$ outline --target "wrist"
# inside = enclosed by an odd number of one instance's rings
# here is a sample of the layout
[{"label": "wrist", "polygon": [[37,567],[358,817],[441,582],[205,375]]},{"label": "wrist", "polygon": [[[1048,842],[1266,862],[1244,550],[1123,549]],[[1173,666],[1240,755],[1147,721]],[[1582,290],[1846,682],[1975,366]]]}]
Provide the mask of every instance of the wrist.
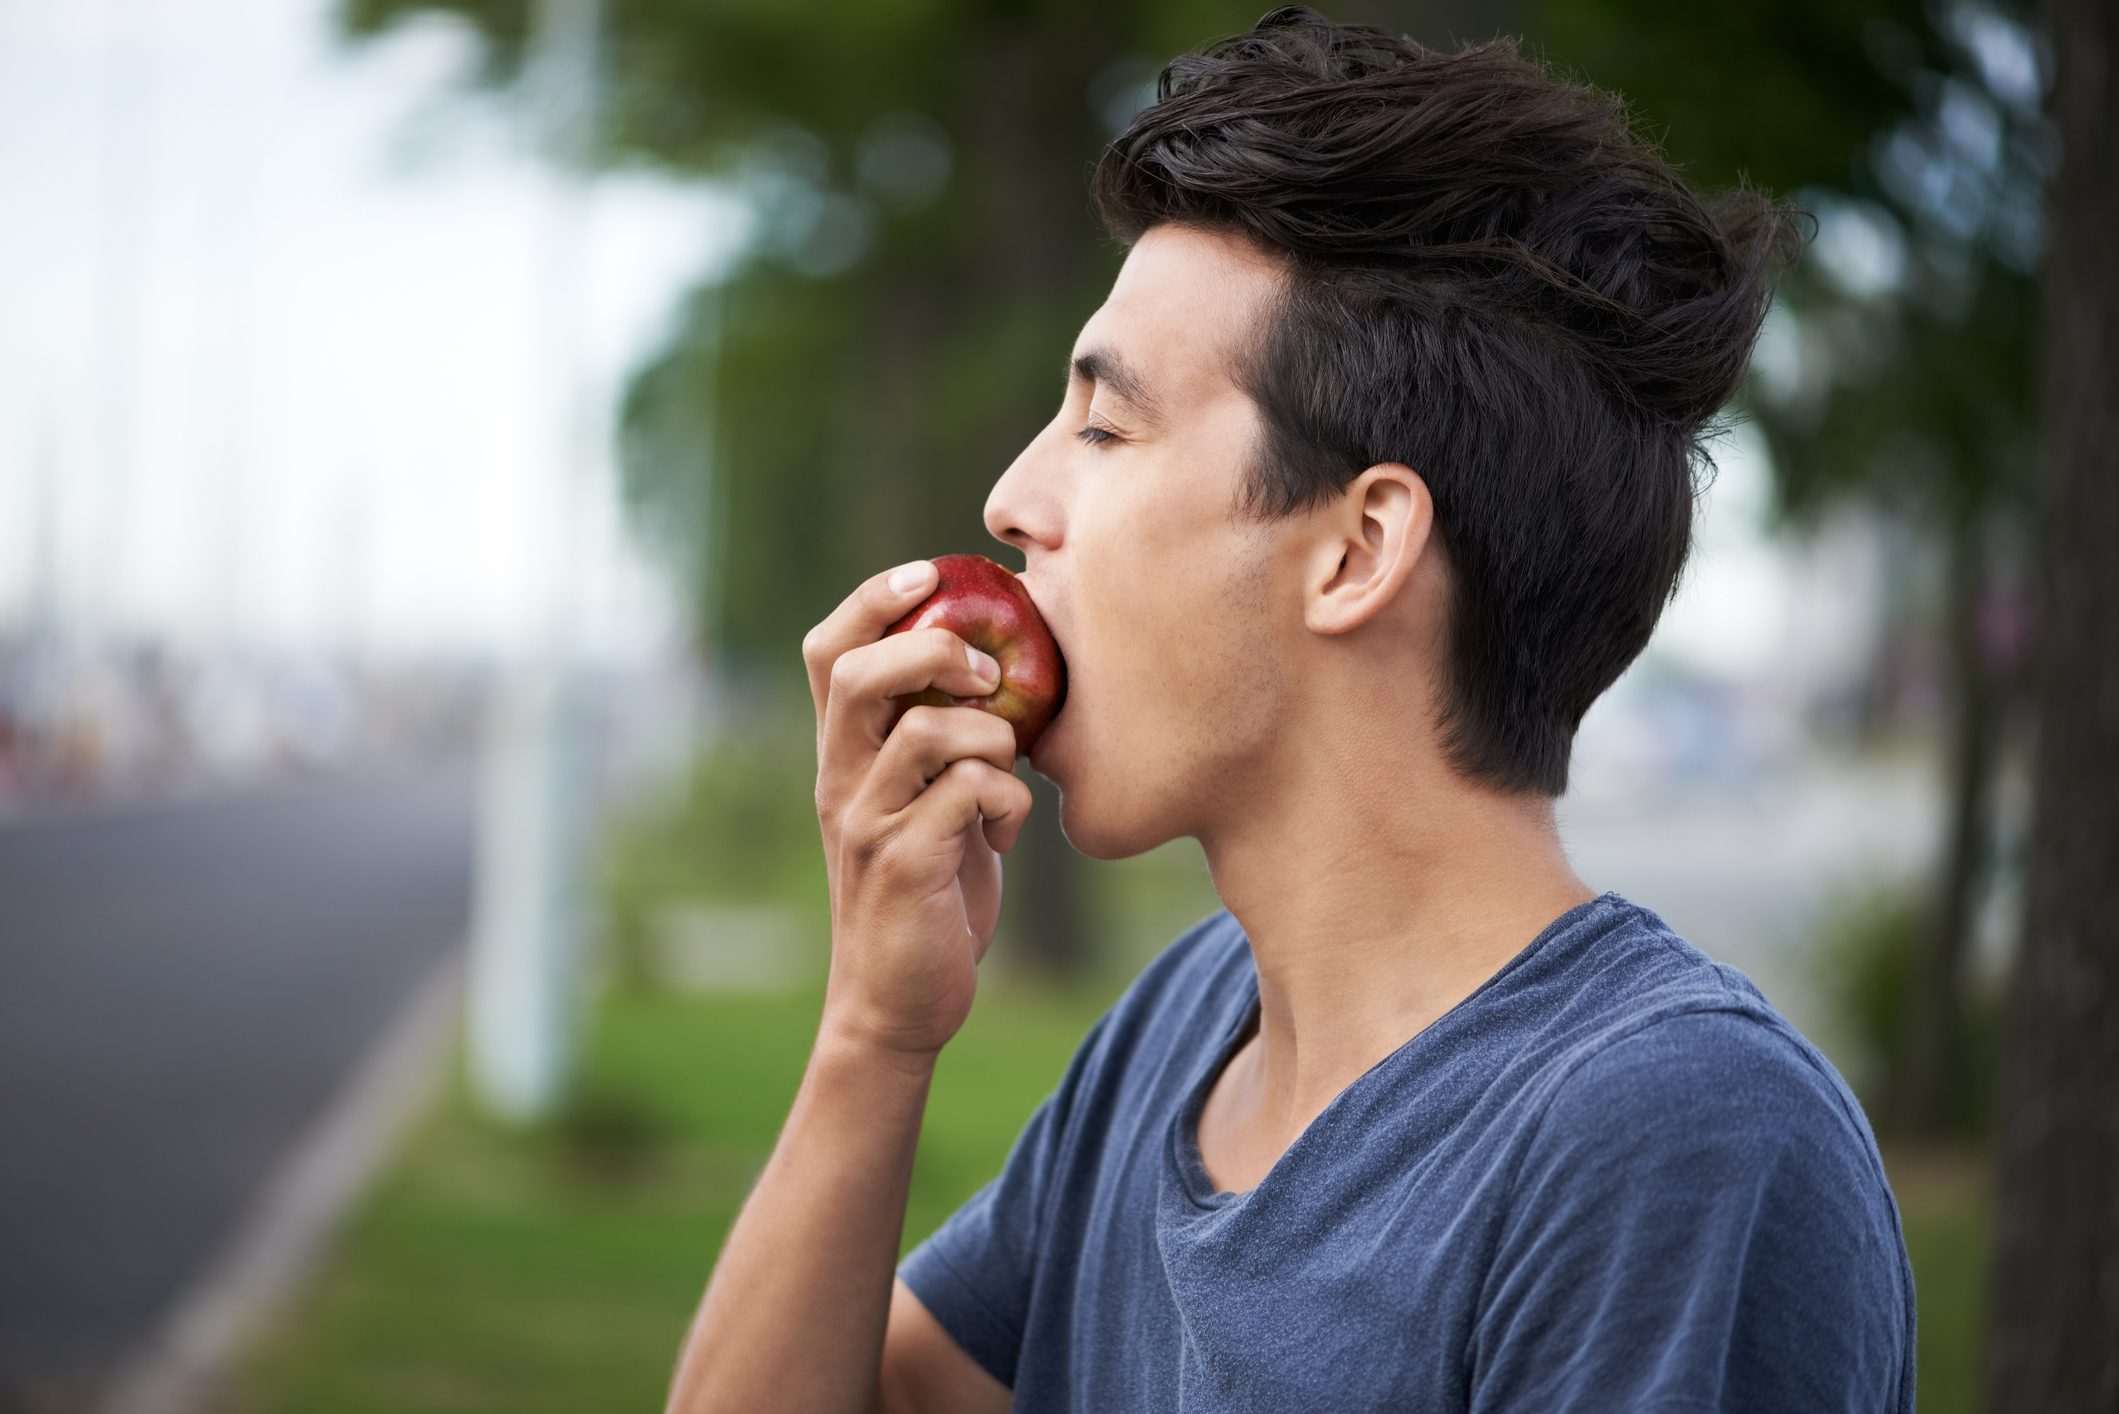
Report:
[{"label": "wrist", "polygon": [[940,1053],[924,1049],[909,1049],[889,1044],[868,1031],[843,1019],[827,1015],[820,1025],[814,1048],[814,1059],[822,1066],[858,1075],[890,1074],[921,1082],[931,1079]]}]

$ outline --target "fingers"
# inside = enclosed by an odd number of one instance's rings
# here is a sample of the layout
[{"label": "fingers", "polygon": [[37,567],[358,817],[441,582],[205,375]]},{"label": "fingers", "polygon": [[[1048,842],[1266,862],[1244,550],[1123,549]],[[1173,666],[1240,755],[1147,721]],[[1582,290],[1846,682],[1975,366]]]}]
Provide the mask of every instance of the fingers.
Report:
[{"label": "fingers", "polygon": [[[804,637],[802,649],[819,724],[824,720],[831,670],[839,657],[853,648],[880,640],[886,628],[918,604],[935,586],[937,573],[932,560],[920,560],[870,577]],[[908,578],[892,582],[895,576],[909,572]]]},{"label": "fingers", "polygon": [[992,765],[1012,779],[1016,748],[1013,726],[996,715],[973,707],[938,707],[921,704],[908,709],[883,744],[862,791],[861,813],[881,816],[905,809],[957,760],[979,759]]},{"label": "fingers", "polygon": [[948,629],[932,628],[908,631],[842,652],[829,671],[825,711],[820,723],[819,755],[820,773],[830,780],[847,771],[862,776],[888,736],[896,735],[891,722],[899,710],[893,699],[932,687],[957,698],[980,698],[999,688],[998,670],[983,679],[969,666],[970,645]]},{"label": "fingers", "polygon": [[1034,801],[1031,790],[1021,779],[981,757],[963,757],[949,763],[940,774],[898,817],[899,831],[926,848],[944,848],[968,828],[983,821],[983,833],[989,845],[1000,854],[1012,850]]}]

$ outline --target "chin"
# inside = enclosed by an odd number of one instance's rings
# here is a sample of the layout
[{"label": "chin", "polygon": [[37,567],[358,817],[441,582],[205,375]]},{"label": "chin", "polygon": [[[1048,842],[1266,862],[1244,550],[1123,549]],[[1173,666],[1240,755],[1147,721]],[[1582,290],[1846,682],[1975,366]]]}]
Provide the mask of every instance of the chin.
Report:
[{"label": "chin", "polygon": [[1052,781],[1059,791],[1058,819],[1063,838],[1083,856],[1102,861],[1122,860],[1146,853],[1180,834],[1153,810],[1157,796],[1144,786],[1150,775],[1138,770],[1098,770],[1098,763],[1124,757],[1123,749],[1099,752],[1091,745],[1097,737],[1078,697],[1062,708],[1032,757],[1031,766]]},{"label": "chin", "polygon": [[[1101,861],[1123,860],[1143,854],[1175,837],[1172,833],[1155,829],[1151,821],[1137,817],[1115,816],[1108,810],[1101,810],[1093,792],[1082,789],[1079,783],[1074,789],[1061,785],[1058,818],[1061,831],[1071,847],[1087,857]],[[1133,802],[1138,805],[1138,795],[1133,795]]]}]

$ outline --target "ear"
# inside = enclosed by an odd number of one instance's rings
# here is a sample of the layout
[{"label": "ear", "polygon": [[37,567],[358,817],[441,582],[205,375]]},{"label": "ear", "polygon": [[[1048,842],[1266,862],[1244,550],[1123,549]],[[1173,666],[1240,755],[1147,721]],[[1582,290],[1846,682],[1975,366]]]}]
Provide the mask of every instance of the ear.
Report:
[{"label": "ear", "polygon": [[1343,634],[1374,618],[1398,597],[1425,551],[1433,521],[1432,500],[1423,478],[1401,463],[1380,463],[1365,470],[1317,520],[1315,541],[1306,575],[1305,623],[1313,632]]}]

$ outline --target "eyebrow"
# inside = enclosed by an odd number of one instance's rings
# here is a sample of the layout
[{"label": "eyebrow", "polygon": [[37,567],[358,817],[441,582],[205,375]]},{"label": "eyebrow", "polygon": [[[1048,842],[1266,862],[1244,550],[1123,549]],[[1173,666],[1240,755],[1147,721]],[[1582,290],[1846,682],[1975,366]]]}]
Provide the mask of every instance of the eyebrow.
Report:
[{"label": "eyebrow", "polygon": [[1107,388],[1146,420],[1160,423],[1161,413],[1159,401],[1140,372],[1113,350],[1106,348],[1093,348],[1073,356],[1069,370],[1072,378],[1088,381]]}]

